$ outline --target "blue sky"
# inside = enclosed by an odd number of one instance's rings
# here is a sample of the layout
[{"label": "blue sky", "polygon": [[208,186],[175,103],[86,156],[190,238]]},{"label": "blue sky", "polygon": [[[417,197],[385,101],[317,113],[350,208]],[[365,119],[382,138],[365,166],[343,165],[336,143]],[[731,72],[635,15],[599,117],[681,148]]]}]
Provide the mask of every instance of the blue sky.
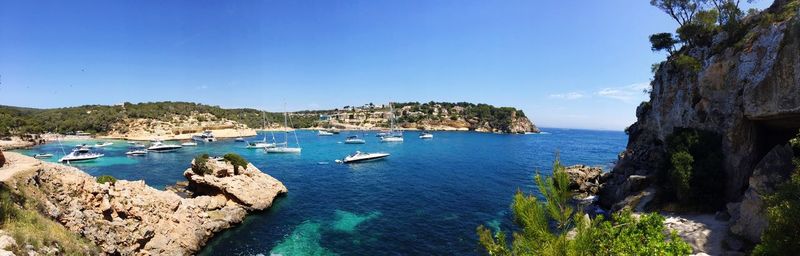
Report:
[{"label": "blue sky", "polygon": [[[43,108],[81,105],[172,100],[198,102],[226,107],[247,107],[280,111],[286,102],[289,110],[337,108],[342,106],[395,101],[464,101],[522,108],[538,126],[621,130],[635,120],[635,107],[647,96],[642,92],[651,78],[650,65],[665,58],[665,53],[651,53],[647,36],[656,32],[674,31],[675,22],[645,1],[616,0],[608,1],[480,1],[458,0],[422,1],[14,1],[0,0],[0,104]],[[755,5],[763,8],[772,1],[760,1]]]}]

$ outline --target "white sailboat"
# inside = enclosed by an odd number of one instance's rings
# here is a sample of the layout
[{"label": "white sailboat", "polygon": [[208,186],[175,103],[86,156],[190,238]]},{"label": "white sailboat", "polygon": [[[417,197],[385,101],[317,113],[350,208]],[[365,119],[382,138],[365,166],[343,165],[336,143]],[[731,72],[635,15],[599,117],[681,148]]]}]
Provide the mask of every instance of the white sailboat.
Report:
[{"label": "white sailboat", "polygon": [[[263,148],[263,149],[275,147],[277,145],[274,143],[270,143],[267,140],[267,134],[265,131],[264,136],[262,141],[254,141],[248,142],[248,144],[245,148],[252,149],[256,149]],[[266,114],[263,110],[262,112],[263,120],[263,124],[262,126],[266,129],[267,127],[267,123]],[[273,142],[275,141],[274,133],[270,131],[270,134],[271,132],[273,139],[272,137]]]},{"label": "white sailboat", "polygon": [[288,114],[287,112],[284,112],[284,126],[287,130],[284,133],[284,140],[282,143],[278,143],[275,147],[265,149],[267,153],[300,153],[302,149],[299,144],[299,139],[297,138],[296,131],[292,130],[295,138],[297,147],[289,147],[288,144]]},{"label": "white sailboat", "polygon": [[391,103],[389,104],[390,108],[390,128],[389,132],[382,136],[381,137],[381,142],[402,142],[404,141],[402,132],[400,132],[396,131],[395,122],[395,116],[393,110],[392,104]]}]

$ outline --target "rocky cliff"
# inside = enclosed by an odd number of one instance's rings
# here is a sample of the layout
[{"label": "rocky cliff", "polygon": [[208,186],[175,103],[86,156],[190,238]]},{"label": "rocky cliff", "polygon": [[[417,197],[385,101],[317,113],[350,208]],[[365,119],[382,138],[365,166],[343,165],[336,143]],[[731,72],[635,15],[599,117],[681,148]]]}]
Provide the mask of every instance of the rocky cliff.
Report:
[{"label": "rocky cliff", "polygon": [[[653,79],[650,101],[638,106],[636,113],[638,120],[628,128],[629,140],[627,147],[601,192],[601,202],[606,208],[619,209],[625,206],[647,208],[646,203],[658,202],[659,190],[654,186],[629,186],[631,179],[645,179],[647,184],[655,184],[660,166],[666,159],[666,138],[678,129],[686,128],[707,131],[720,135],[722,143],[724,177],[720,177],[719,182],[724,184],[725,202],[746,202],[729,207],[732,216],[740,216],[740,205],[752,205],[747,200],[768,189],[757,186],[753,190],[754,172],[769,153],[784,147],[788,140],[800,130],[800,21],[795,14],[797,10],[786,6],[788,1],[777,1],[767,11],[744,22],[749,26],[747,33],[735,44],[723,44],[729,36],[724,32],[717,33],[710,47],[697,47],[687,50],[686,54],[700,60],[701,68],[697,72],[680,68],[669,60],[661,64]],[[789,12],[794,17],[784,21],[764,22],[765,15]],[[744,234],[753,229],[741,228],[733,232],[755,241],[759,234]],[[762,169],[755,176],[769,175],[782,169]],[[781,162],[787,159],[775,159],[771,162]],[[745,196],[745,190],[754,192]],[[740,220],[734,217],[734,224]]]},{"label": "rocky cliff", "polygon": [[192,180],[203,184],[207,189],[191,198],[183,198],[170,191],[162,191],[149,187],[142,181],[120,181],[101,183],[96,182],[95,178],[75,168],[57,164],[45,163],[37,164],[35,168],[15,177],[15,182],[4,182],[16,191],[37,202],[43,212],[70,230],[80,234],[97,245],[104,254],[135,255],[187,255],[198,251],[213,234],[241,222],[249,211],[266,209],[277,195],[288,192],[282,183],[248,164],[246,168],[235,174],[231,171],[234,166],[224,161],[209,160],[210,173],[206,174],[202,180],[192,179],[196,174],[190,169],[183,173]]}]

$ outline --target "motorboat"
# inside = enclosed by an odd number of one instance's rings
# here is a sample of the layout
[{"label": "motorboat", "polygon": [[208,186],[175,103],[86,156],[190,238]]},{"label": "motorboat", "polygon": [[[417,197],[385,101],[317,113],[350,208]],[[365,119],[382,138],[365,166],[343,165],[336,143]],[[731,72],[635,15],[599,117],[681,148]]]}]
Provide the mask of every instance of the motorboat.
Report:
[{"label": "motorboat", "polygon": [[378,132],[376,135],[376,137],[382,137],[390,135],[391,133],[390,131],[386,131],[385,130]]},{"label": "motorboat", "polygon": [[48,153],[45,153],[41,154],[36,154],[32,157],[39,159],[49,158],[53,157],[53,154]]},{"label": "motorboat", "polygon": [[107,142],[99,143],[99,142],[95,144],[94,147],[104,147],[109,146],[115,144],[111,142]]},{"label": "motorboat", "polygon": [[357,136],[348,136],[345,140],[344,144],[365,144],[366,142],[365,140],[360,138]]},{"label": "motorboat", "polygon": [[166,144],[160,141],[158,141],[153,143],[147,149],[148,151],[159,152],[168,152],[177,150],[182,148],[182,145]]},{"label": "motorboat", "polygon": [[68,162],[66,163],[74,162],[91,161],[99,158],[104,156],[104,154],[95,153],[89,152],[85,152],[85,153],[78,150],[74,150],[60,159],[59,158],[59,162]]},{"label": "motorboat", "polygon": [[340,134],[340,130],[335,128],[331,129],[327,131],[333,134]]},{"label": "motorboat", "polygon": [[189,141],[191,142],[185,142],[180,145],[182,146],[197,146],[197,143],[195,142]]},{"label": "motorboat", "polygon": [[134,145],[138,143],[139,142],[133,141],[128,141],[127,144],[129,144]]},{"label": "motorboat", "polygon": [[192,139],[196,141],[203,142],[212,142],[216,141],[216,139],[212,133],[211,131],[206,130],[201,134],[192,136]]},{"label": "motorboat", "polygon": [[239,142],[244,142],[245,140],[245,139],[241,137],[238,137],[234,139],[236,140],[234,141]]},{"label": "motorboat", "polygon": [[328,131],[323,130],[319,130],[321,131],[318,131],[318,136],[333,136],[334,134]]},{"label": "motorboat", "polygon": [[431,139],[433,138],[433,134],[428,132],[424,132],[420,134],[419,138],[422,139]]},{"label": "motorboat", "polygon": [[126,152],[126,155],[133,156],[140,156],[148,154],[148,151],[144,149],[136,149],[134,150],[133,150]]},{"label": "motorboat", "polygon": [[346,156],[343,160],[336,160],[337,162],[346,163],[350,163],[370,161],[382,159],[389,156],[391,154],[385,153],[366,153],[358,151],[357,150],[354,154]]}]

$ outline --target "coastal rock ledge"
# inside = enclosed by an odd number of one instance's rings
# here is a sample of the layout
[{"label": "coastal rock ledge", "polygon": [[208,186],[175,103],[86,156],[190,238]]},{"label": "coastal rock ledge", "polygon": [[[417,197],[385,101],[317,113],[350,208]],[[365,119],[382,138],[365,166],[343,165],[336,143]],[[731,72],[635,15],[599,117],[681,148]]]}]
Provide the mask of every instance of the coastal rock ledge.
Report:
[{"label": "coastal rock ledge", "polygon": [[221,161],[209,160],[208,164],[213,170],[213,174],[207,174],[201,179],[193,179],[196,175],[190,169],[184,173],[192,182],[203,183],[204,190],[199,193],[195,192],[191,198],[184,198],[171,191],[161,191],[148,186],[142,181],[117,181],[100,184],[93,177],[73,167],[42,162],[23,174],[16,175],[15,182],[5,183],[27,197],[39,201],[42,211],[72,231],[80,234],[96,244],[104,254],[115,255],[186,255],[196,253],[215,233],[241,222],[249,211],[262,210],[270,206],[276,196],[286,193],[287,189],[281,182],[263,173],[251,164],[236,174],[231,171],[232,165]]}]

